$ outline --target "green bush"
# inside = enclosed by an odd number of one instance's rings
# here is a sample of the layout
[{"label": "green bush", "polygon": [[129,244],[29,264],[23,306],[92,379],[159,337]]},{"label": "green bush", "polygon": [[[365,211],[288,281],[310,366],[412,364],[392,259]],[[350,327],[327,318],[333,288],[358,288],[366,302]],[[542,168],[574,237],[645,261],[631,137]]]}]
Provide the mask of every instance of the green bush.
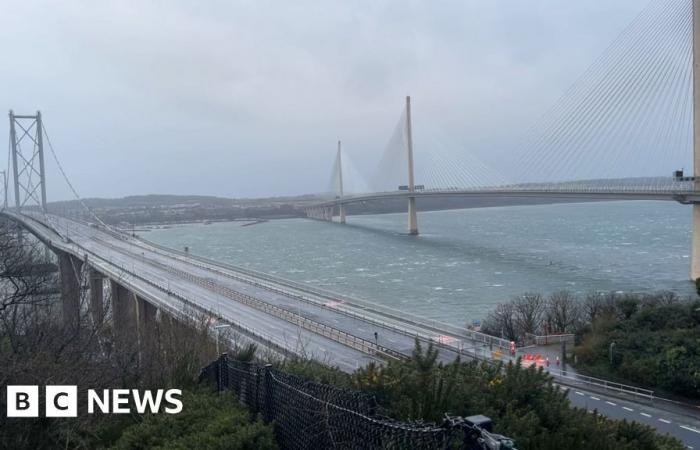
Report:
[{"label": "green bush", "polygon": [[439,422],[446,413],[463,416],[483,414],[493,419],[495,431],[513,438],[519,450],[538,449],[607,449],[622,450],[645,449],[683,449],[683,445],[675,439],[656,434],[654,429],[645,425],[614,421],[585,410],[571,407],[566,392],[552,383],[552,378],[541,369],[526,368],[510,363],[502,368],[483,363],[457,361],[447,364],[439,363],[437,351],[431,346],[425,348],[417,342],[412,358],[407,361],[393,361],[384,366],[370,365],[355,372],[351,380],[355,388],[373,394],[392,417],[401,420],[423,420]]},{"label": "green bush", "polygon": [[183,412],[176,415],[161,414],[144,416],[142,421],[125,429],[111,448],[128,450],[149,449],[180,449],[184,450],[199,449],[275,449],[276,445],[271,427],[265,425],[259,420],[252,420],[249,413],[239,405],[232,393],[218,395],[202,390],[183,393]]},{"label": "green bush", "polygon": [[620,315],[598,317],[581,336],[581,342],[575,349],[580,369],[597,376],[612,376],[622,380],[690,398],[700,398],[700,302],[681,302],[670,304],[648,300],[635,309],[631,307],[631,302],[619,303]]}]

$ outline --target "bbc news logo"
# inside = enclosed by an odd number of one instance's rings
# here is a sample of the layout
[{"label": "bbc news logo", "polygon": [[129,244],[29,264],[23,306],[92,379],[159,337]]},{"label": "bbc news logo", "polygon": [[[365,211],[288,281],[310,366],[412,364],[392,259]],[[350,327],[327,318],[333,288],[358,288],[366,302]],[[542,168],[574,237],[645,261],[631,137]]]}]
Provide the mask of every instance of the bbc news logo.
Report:
[{"label": "bbc news logo", "polygon": [[[155,414],[160,412],[162,406],[164,412],[168,414],[179,414],[183,408],[181,399],[182,391],[178,389],[143,391],[132,389],[105,389],[100,391],[89,389],[87,393],[87,408],[88,414],[94,414],[98,412],[105,414],[126,414],[134,412],[141,414],[148,412]],[[45,386],[44,392],[45,404],[44,417],[78,417],[78,386],[66,385]],[[7,387],[7,417],[40,417],[40,386],[28,385],[13,385]]]}]

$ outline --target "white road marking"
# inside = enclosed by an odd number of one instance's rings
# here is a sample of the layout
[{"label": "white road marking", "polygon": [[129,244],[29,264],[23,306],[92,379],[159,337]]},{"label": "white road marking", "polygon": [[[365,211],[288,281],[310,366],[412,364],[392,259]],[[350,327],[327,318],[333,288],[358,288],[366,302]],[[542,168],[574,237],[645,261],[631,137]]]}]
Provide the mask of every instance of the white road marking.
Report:
[{"label": "white road marking", "polygon": [[631,408],[623,406],[623,410],[624,409],[631,412],[635,411]]},{"label": "white road marking", "polygon": [[659,419],[658,420],[664,423],[669,424],[672,422],[666,419],[661,418]]},{"label": "white road marking", "polygon": [[651,417],[651,415],[646,413],[640,412],[641,415],[646,417],[649,418]]},{"label": "white road marking", "polygon": [[581,392],[576,391],[575,393],[578,395],[583,396],[585,395]]},{"label": "white road marking", "polygon": [[617,404],[609,401],[606,401],[606,403],[612,406],[617,406]]},{"label": "white road marking", "polygon": [[689,431],[700,434],[700,430],[690,427],[691,426],[680,425],[680,427]]},{"label": "white road marking", "polygon": [[592,396],[589,397],[592,399],[598,401],[600,400],[600,398]]}]

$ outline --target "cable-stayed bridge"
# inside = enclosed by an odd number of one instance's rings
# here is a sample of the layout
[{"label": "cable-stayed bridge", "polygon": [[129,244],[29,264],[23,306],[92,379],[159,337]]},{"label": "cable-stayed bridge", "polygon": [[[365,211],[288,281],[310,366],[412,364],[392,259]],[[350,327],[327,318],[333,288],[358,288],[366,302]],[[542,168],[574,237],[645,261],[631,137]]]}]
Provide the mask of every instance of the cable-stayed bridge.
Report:
[{"label": "cable-stayed bridge", "polygon": [[[331,221],[337,211],[341,223],[346,221],[346,205],[391,198],[407,200],[409,233],[418,234],[417,204],[425,198],[474,196],[628,200],[639,199],[675,201],[693,206],[692,278],[700,277],[700,177],[700,109],[700,0],[662,0],[651,3],[526,135],[506,163],[484,162],[489,150],[461,149],[456,153],[446,150],[440,139],[414,147],[413,119],[409,98],[374,174],[358,181],[338,143],[329,199],[307,210],[308,216]],[[153,337],[149,333],[155,323],[168,324],[194,314],[204,314],[212,323],[230,325],[240,336],[281,354],[311,356],[349,371],[368,362],[407,358],[412,351],[414,338],[439,345],[443,357],[492,358],[492,349],[510,350],[510,342],[446,324],[433,322],[378,305],[157,246],[107,226],[96,214],[91,225],[47,213],[45,145],[76,198],[80,199],[54,152],[40,113],[19,116],[10,111],[10,177],[4,177],[5,199],[12,179],[14,208],[3,208],[2,214],[39,239],[56,255],[60,272],[62,315],[65,327],[78,327],[86,312],[89,320],[100,321],[106,313],[106,296],[111,300],[111,319],[117,340],[136,340],[139,346]],[[654,395],[636,388],[566,373],[557,375],[558,382],[579,388],[614,390],[649,402]],[[696,445],[696,428],[676,426],[668,431]],[[619,408],[611,416],[640,420]],[[87,286],[89,297],[84,305],[81,296]],[[571,392],[572,401],[581,400]]]},{"label": "cable-stayed bridge", "polygon": [[694,206],[691,279],[700,278],[700,178],[700,115],[700,71],[700,38],[697,2],[686,0],[665,0],[650,3],[593,64],[511,150],[511,159],[496,166],[485,163],[482,157],[492,149],[463,149],[450,153],[439,139],[428,140],[421,146],[415,146],[410,96],[406,98],[406,105],[374,173],[364,177],[370,181],[354,184],[366,187],[350,191],[343,184],[350,178],[342,172],[348,162],[339,144],[332,173],[329,199],[306,209],[307,217],[330,221],[337,216],[340,223],[346,223],[346,205],[389,199],[406,199],[409,234],[418,234],[417,201],[438,197],[527,197],[543,199],[668,200]]}]

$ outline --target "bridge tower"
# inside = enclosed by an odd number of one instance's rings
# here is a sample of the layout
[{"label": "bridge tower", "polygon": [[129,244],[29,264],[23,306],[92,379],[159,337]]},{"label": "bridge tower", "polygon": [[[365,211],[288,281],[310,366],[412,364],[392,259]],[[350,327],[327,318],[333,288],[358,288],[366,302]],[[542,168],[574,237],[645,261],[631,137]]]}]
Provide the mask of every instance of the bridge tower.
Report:
[{"label": "bridge tower", "polygon": [[408,231],[410,235],[418,235],[418,231],[416,205],[416,199],[414,195],[415,191],[414,169],[413,154],[412,128],[411,115],[411,109],[410,96],[406,96],[406,130],[407,148],[408,170],[408,190],[409,194],[408,201]]},{"label": "bridge tower", "polygon": [[345,205],[346,204],[342,203],[344,194],[343,181],[342,165],[341,148],[341,142],[339,139],[337,150],[337,162],[339,182],[339,194],[340,198],[339,209],[339,220],[341,224],[346,224],[346,212]]},{"label": "bridge tower", "polygon": [[[700,147],[700,0],[692,0],[692,17],[693,77],[693,152],[694,172],[693,174],[695,178],[694,185],[694,190],[700,190]],[[693,224],[691,258],[691,280],[697,280],[700,276],[700,204],[694,202],[693,207]]]},{"label": "bridge tower", "polygon": [[[19,212],[23,206],[39,206],[43,212],[46,212],[46,186],[43,141],[43,130],[41,112],[37,111],[36,115],[15,115],[11,109],[9,113],[10,127],[10,140],[13,168],[13,184],[16,210]],[[22,149],[22,144],[26,138],[29,142],[29,148]],[[17,128],[21,129],[21,134],[18,138]]]}]

